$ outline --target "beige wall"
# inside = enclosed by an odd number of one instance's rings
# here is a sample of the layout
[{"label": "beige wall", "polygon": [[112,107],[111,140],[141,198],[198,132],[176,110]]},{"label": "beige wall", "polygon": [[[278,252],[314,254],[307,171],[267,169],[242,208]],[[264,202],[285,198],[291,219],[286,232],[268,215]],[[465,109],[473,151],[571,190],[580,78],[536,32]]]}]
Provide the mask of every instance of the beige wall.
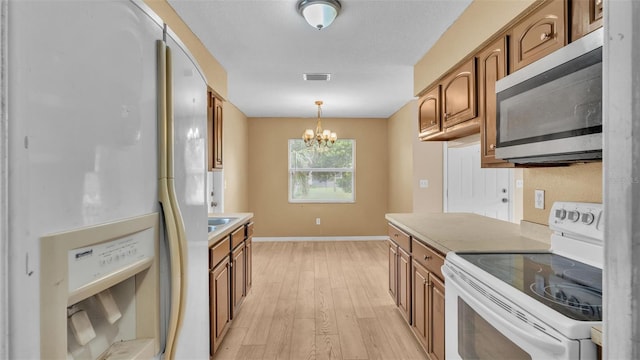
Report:
[{"label": "beige wall", "polygon": [[[550,209],[554,201],[602,202],[602,162],[581,164],[564,167],[542,168],[534,168],[524,169],[524,199],[523,220],[548,225],[548,218]],[[545,190],[545,210],[534,209],[534,193],[535,189]]]},{"label": "beige wall", "polygon": [[[413,176],[413,212],[443,212],[443,143],[438,141],[420,142],[417,136],[417,124],[412,141],[413,149],[413,167],[414,171]],[[419,188],[419,181],[422,179],[428,181],[428,188]]]},{"label": "beige wall", "polygon": [[[261,237],[366,236],[378,236],[386,234],[386,224],[384,216],[387,210],[388,177],[387,142],[387,119],[371,119],[357,118],[342,119],[324,118],[322,123],[325,127],[337,132],[340,138],[356,139],[356,202],[352,204],[289,204],[288,199],[288,139],[300,137],[305,128],[315,127],[315,119],[285,118],[249,118],[249,210],[254,213],[255,226],[255,236]],[[317,217],[321,218],[321,225],[314,225]]]},{"label": "beige wall", "polygon": [[228,102],[224,102],[223,107],[223,154],[224,190],[224,208],[225,212],[249,212],[249,206],[248,183],[249,166],[248,162],[249,158],[249,141],[248,122],[247,117],[237,108],[232,104]]},{"label": "beige wall", "polygon": [[413,206],[413,143],[408,139],[417,138],[417,101],[413,100],[408,103],[389,118],[387,123],[389,168],[388,213],[395,213],[412,212]]},{"label": "beige wall", "polygon": [[143,0],[169,27],[180,39],[184,43],[195,58],[207,79],[208,85],[223,99],[227,99],[227,75],[226,71],[222,66],[205,47],[200,40],[185,23],[166,0]]},{"label": "beige wall", "polygon": [[414,65],[414,94],[418,94],[444,74],[458,62],[468,55],[499,31],[537,0],[474,0],[450,28],[446,31],[426,54]]}]

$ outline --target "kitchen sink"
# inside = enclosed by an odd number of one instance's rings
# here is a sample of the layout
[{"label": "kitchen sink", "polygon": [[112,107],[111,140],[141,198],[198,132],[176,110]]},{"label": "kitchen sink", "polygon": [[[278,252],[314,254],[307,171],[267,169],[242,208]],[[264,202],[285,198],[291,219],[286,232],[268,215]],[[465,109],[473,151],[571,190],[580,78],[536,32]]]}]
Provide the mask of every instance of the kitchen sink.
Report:
[{"label": "kitchen sink", "polygon": [[210,218],[208,219],[208,223],[209,225],[218,226],[222,226],[227,224],[233,220],[237,219],[235,218]]},{"label": "kitchen sink", "polygon": [[226,226],[227,225],[232,221],[236,219],[237,218],[230,217],[232,218],[224,218],[220,217],[222,218],[209,218],[208,221],[208,232],[212,232],[216,230]]}]

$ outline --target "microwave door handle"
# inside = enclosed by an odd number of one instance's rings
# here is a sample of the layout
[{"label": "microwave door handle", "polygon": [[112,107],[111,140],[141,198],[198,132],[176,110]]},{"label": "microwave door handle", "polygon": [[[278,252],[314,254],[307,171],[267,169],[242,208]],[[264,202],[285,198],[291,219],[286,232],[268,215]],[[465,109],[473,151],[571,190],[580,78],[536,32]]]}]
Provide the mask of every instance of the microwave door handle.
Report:
[{"label": "microwave door handle", "polygon": [[456,279],[457,275],[443,265],[442,270],[446,278],[448,277],[450,281],[446,282],[447,287],[453,285],[466,302],[475,305],[473,307],[476,312],[480,313],[483,318],[491,323],[497,324],[518,336],[536,347],[544,350],[556,355],[560,355],[566,351],[565,347],[557,343],[546,340],[525,331],[519,328],[497,314],[489,308],[486,303],[486,299],[482,297],[482,295],[474,297],[465,289],[461,285]]}]

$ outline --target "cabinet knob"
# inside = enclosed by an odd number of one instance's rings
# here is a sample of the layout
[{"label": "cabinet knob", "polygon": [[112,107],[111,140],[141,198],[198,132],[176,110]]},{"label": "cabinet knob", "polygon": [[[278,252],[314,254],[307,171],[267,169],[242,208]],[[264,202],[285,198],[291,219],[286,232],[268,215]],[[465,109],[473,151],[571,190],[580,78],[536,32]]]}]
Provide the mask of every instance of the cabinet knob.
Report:
[{"label": "cabinet knob", "polygon": [[444,116],[445,120],[446,119],[452,115],[449,113],[445,113]]},{"label": "cabinet knob", "polygon": [[542,41],[547,40],[551,38],[551,34],[547,33],[542,33],[540,36],[540,40]]},{"label": "cabinet knob", "polygon": [[596,2],[595,2],[597,6],[601,5],[602,4],[602,0],[596,0]]},{"label": "cabinet knob", "polygon": [[424,256],[424,260],[427,261],[431,259],[432,257],[433,256],[425,255]]},{"label": "cabinet knob", "polygon": [[396,233],[395,232],[394,237],[398,237],[398,234]]},{"label": "cabinet knob", "polygon": [[489,147],[492,151],[493,150],[495,149],[495,144],[490,144]]}]

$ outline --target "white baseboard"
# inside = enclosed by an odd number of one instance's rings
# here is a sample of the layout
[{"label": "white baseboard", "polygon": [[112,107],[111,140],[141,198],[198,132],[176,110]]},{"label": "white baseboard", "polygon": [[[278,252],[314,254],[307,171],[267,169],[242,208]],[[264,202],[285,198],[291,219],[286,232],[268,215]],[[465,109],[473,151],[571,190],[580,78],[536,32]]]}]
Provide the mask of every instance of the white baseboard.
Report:
[{"label": "white baseboard", "polygon": [[389,236],[328,236],[324,237],[253,237],[253,242],[280,242],[303,241],[376,241],[387,240]]}]

